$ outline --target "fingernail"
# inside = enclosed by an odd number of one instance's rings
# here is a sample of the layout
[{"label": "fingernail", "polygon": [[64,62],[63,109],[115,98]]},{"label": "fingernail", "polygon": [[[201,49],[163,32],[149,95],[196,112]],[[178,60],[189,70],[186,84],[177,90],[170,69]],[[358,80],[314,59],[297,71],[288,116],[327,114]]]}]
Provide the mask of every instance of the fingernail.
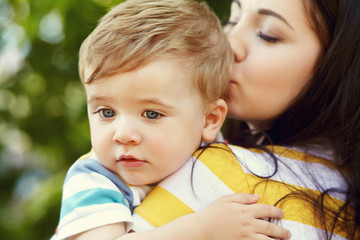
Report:
[{"label": "fingernail", "polygon": [[289,239],[291,238],[291,232],[289,230],[287,233],[287,237],[286,235],[287,239]]}]

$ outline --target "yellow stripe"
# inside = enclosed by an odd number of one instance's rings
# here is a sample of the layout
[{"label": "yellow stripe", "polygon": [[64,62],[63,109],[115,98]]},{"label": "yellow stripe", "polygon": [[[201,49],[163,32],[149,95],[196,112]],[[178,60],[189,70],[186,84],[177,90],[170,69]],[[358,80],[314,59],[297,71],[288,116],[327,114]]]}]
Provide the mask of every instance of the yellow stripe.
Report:
[{"label": "yellow stripe", "polygon": [[[250,193],[251,189],[249,188],[249,184],[241,166],[229,147],[224,144],[211,144],[212,147],[206,148],[204,152],[197,158],[202,162],[225,184],[234,192],[245,192]],[[193,156],[199,156],[196,152]]]},{"label": "yellow stripe", "polygon": [[154,188],[144,200],[141,205],[136,208],[134,212],[144,219],[148,222],[155,227],[161,226],[179,217],[187,214],[194,213],[194,211],[180,200],[162,187],[158,186]]}]

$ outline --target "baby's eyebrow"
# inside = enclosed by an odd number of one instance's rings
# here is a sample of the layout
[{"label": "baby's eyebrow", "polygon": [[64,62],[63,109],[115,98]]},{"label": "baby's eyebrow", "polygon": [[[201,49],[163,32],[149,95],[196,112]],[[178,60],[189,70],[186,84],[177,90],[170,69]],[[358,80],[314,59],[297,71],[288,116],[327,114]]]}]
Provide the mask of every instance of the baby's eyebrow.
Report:
[{"label": "baby's eyebrow", "polygon": [[90,97],[87,102],[88,104],[92,104],[93,102],[102,101],[110,101],[111,99],[110,97],[104,96],[93,96],[95,97]]},{"label": "baby's eyebrow", "polygon": [[140,98],[136,101],[142,104],[149,104],[158,105],[168,108],[175,108],[171,105],[166,103],[161,99],[159,98]]}]

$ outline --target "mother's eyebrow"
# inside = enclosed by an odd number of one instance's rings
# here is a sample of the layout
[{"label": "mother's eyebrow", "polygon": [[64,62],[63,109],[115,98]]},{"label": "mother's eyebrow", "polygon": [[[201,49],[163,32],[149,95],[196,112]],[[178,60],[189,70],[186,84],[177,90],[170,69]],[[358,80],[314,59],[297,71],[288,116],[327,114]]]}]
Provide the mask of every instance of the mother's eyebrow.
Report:
[{"label": "mother's eyebrow", "polygon": [[282,21],[287,25],[293,30],[295,29],[288,23],[288,22],[284,17],[277,13],[271,10],[267,9],[259,9],[258,12],[261,15],[273,16],[273,17],[277,18]]}]

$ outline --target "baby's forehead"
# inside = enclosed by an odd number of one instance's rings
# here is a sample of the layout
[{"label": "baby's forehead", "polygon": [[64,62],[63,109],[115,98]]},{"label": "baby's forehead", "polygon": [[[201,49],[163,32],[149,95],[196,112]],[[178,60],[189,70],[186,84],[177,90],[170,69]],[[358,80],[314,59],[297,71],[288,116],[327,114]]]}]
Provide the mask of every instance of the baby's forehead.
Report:
[{"label": "baby's forehead", "polygon": [[87,93],[88,99],[99,99],[99,95],[103,99],[107,98],[118,99],[118,102],[126,103],[135,102],[140,104],[145,102],[148,103],[153,103],[158,102],[157,99],[166,99],[172,102],[182,101],[182,99],[195,99],[197,103],[199,99],[202,101],[203,97],[193,83],[194,75],[188,70],[187,65],[175,60],[163,60],[155,61],[131,70],[129,71],[120,71],[115,74],[101,78],[98,78],[89,83],[85,84],[85,88]]},{"label": "baby's forehead", "polygon": [[[182,74],[185,74],[189,76],[194,76],[196,73],[193,67],[194,59],[193,57],[186,56],[182,56],[179,54],[172,53],[170,54],[163,54],[160,56],[144,58],[132,59],[132,64],[128,65],[125,63],[113,69],[113,66],[110,66],[112,61],[107,61],[100,65],[93,66],[89,63],[84,65],[84,84],[90,84],[112,76],[117,74],[133,72],[146,67],[151,64],[156,62],[160,62],[172,64],[179,66],[181,69]],[[95,72],[96,71],[100,71],[103,73],[95,77],[97,78],[92,78]],[[164,71],[169,65],[164,64]]]}]

